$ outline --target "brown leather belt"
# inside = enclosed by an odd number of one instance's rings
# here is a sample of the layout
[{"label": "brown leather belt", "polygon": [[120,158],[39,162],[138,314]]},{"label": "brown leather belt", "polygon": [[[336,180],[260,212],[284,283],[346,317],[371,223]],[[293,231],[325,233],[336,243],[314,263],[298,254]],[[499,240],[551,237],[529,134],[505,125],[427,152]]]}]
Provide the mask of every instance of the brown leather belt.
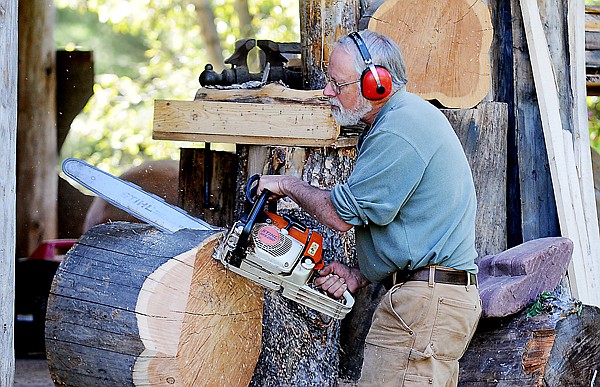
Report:
[{"label": "brown leather belt", "polygon": [[436,267],[432,266],[409,272],[398,272],[391,275],[382,282],[385,287],[389,289],[396,284],[411,281],[420,281],[429,282],[432,270],[433,272],[433,282],[446,284],[467,286],[470,285],[477,285],[477,275],[468,272],[441,267]]}]

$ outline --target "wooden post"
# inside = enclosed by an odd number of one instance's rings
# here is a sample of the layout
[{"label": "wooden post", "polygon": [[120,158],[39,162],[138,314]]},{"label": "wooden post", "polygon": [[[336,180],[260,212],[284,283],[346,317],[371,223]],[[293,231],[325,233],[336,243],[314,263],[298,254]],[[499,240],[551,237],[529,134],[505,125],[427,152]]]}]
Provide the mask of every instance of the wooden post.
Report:
[{"label": "wooden post", "polygon": [[0,95],[0,180],[2,187],[0,198],[0,212],[3,216],[3,225],[0,229],[0,304],[0,386],[12,386],[14,378],[14,342],[13,338],[14,326],[14,298],[15,258],[14,254],[15,226],[16,176],[15,172],[16,158],[17,93],[18,43],[18,30],[17,21],[18,17],[17,2],[10,0],[1,0],[0,5],[0,71],[3,75],[0,79],[0,87],[2,91]]},{"label": "wooden post", "polygon": [[55,238],[57,231],[57,180],[56,176],[57,160],[56,109],[56,87],[55,50],[53,36],[54,19],[55,14],[52,0],[37,1],[31,0],[21,0],[19,8],[19,44],[18,120],[17,173],[19,177],[17,184],[17,236],[16,253],[18,257],[28,256],[43,240]]},{"label": "wooden post", "polygon": [[324,84],[324,75],[327,68],[329,57],[335,42],[340,37],[357,29],[359,13],[359,4],[358,0],[334,1],[329,0],[323,1],[308,0],[300,2],[300,21],[301,49],[303,80],[306,89],[312,90],[322,88]]}]

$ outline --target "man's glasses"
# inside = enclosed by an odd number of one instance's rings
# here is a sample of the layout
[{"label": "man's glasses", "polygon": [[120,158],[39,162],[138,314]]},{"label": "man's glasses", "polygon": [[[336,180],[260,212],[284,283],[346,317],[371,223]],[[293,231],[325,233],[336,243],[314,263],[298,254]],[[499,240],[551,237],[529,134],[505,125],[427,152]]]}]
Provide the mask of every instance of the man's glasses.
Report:
[{"label": "man's glasses", "polygon": [[329,84],[331,85],[333,90],[337,97],[341,92],[342,87],[350,85],[356,83],[360,82],[360,79],[354,81],[339,83],[332,79],[327,75],[325,75],[326,85]]}]

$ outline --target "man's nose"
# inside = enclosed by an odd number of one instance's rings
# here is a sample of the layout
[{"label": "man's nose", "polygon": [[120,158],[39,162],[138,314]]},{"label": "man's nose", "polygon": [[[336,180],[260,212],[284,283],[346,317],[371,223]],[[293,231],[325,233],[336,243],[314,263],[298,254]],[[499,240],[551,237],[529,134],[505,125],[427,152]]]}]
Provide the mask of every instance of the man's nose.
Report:
[{"label": "man's nose", "polygon": [[326,83],[325,87],[323,90],[323,95],[329,97],[335,97],[336,95],[336,94],[330,82]]}]

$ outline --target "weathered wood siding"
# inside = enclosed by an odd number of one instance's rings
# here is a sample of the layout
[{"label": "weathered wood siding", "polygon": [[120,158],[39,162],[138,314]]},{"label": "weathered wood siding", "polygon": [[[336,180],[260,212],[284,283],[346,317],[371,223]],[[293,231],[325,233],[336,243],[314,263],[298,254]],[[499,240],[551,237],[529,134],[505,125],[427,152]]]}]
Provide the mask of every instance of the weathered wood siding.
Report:
[{"label": "weathered wood siding", "polygon": [[16,187],[16,165],[17,105],[18,30],[17,21],[18,17],[17,2],[9,0],[0,2],[0,75],[0,121],[0,213],[3,217],[0,235],[0,298],[0,321],[2,325],[0,329],[0,386],[13,386],[15,360],[13,335],[14,327],[14,308],[15,286],[14,282],[15,270],[15,248],[14,244],[16,233],[15,215]]}]

